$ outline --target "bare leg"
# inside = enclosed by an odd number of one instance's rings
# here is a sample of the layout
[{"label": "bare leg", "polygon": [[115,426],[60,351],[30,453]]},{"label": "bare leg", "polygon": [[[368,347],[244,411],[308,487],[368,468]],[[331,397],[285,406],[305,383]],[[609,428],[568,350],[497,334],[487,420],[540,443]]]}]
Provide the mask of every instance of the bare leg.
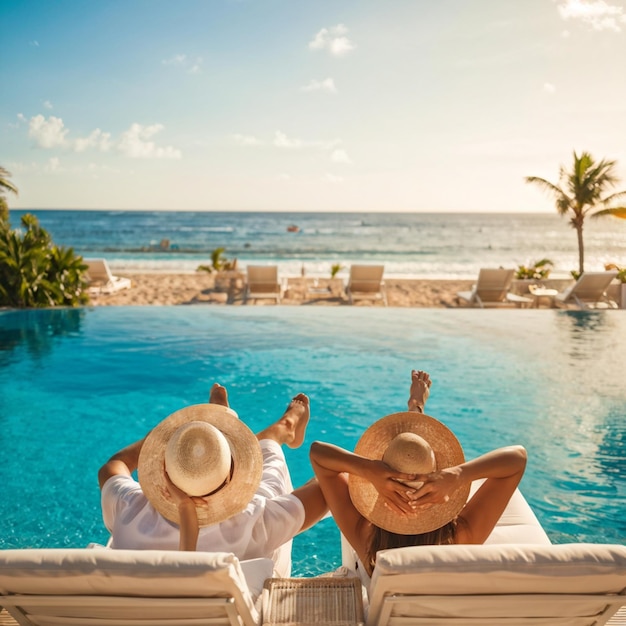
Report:
[{"label": "bare leg", "polygon": [[425,404],[429,396],[430,388],[432,382],[427,372],[412,370],[411,375],[412,380],[410,390],[410,396],[408,402],[408,411],[415,411],[423,413]]},{"label": "bare leg", "polygon": [[289,404],[283,415],[278,421],[257,434],[257,439],[271,439],[281,444],[285,444],[292,448],[296,448],[302,445],[304,441],[305,433],[310,416],[310,402],[308,397],[304,394],[300,393],[293,398]]},{"label": "bare leg", "polygon": [[227,391],[224,387],[217,383],[212,386],[210,393],[209,399],[209,403],[216,404],[228,407],[229,405],[228,400]]}]

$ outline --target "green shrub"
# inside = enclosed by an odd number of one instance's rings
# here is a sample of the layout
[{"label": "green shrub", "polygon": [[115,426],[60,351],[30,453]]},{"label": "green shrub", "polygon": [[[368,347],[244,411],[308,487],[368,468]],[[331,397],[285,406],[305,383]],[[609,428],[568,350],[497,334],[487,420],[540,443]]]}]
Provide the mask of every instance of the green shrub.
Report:
[{"label": "green shrub", "polygon": [[617,270],[618,274],[617,275],[617,279],[622,283],[626,283],[626,267],[621,267],[611,263],[609,264],[605,264],[605,271],[613,270]]},{"label": "green shrub", "polygon": [[80,256],[75,255],[73,249],[56,246],[47,231],[41,227],[35,215],[25,214],[21,220],[22,228],[12,230],[7,219],[0,220],[0,306],[19,308],[37,308],[59,306],[78,306],[88,302],[84,273],[87,268]]},{"label": "green shrub", "polygon": [[546,259],[542,259],[529,266],[519,265],[516,271],[515,276],[516,279],[529,279],[540,280],[548,278],[553,264],[552,260]]},{"label": "green shrub", "polygon": [[196,271],[205,271],[209,273],[224,271],[236,270],[237,264],[237,259],[229,260],[224,255],[226,249],[224,247],[220,247],[213,250],[211,254],[211,265],[201,265],[197,267]]},{"label": "green shrub", "polygon": [[336,277],[337,273],[344,269],[344,266],[340,263],[336,263],[331,265],[331,279]]}]

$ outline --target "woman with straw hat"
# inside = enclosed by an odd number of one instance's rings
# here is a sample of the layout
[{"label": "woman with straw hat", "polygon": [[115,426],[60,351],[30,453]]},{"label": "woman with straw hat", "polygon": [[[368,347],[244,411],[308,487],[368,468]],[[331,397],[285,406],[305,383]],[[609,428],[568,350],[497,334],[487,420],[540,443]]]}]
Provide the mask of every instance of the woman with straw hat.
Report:
[{"label": "woman with straw hat", "polygon": [[[317,481],[312,480],[294,491],[281,445],[294,448],[302,445],[310,413],[309,398],[301,393],[294,397],[279,420],[255,435],[228,405],[227,390],[216,383],[211,390],[209,403],[185,407],[163,420],[144,438],[113,455],[99,471],[103,519],[111,535],[111,548],[130,549],[198,550],[232,552],[241,560],[263,557],[274,558],[276,575],[289,576],[291,567],[291,538],[316,523],[328,510]],[[137,469],[138,483],[131,475]]]},{"label": "woman with straw hat", "polygon": [[[413,370],[407,412],[391,414],[377,421],[367,429],[357,444],[354,453],[326,443],[314,442],[311,447],[310,458],[324,496],[338,527],[356,552],[369,577],[373,572],[377,550],[418,545],[455,544],[477,544],[485,541],[498,521],[520,481],[526,465],[526,450],[520,446],[501,448],[469,461],[465,461],[462,448],[454,434],[438,420],[423,414],[424,405],[428,397],[431,381],[427,372]],[[485,479],[472,498],[467,501],[472,481]]]}]

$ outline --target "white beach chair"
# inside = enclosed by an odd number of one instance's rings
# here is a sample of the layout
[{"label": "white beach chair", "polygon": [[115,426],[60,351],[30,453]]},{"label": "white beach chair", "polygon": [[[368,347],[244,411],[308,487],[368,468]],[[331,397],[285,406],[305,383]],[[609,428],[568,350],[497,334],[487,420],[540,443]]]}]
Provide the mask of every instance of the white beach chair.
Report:
[{"label": "white beach chair", "polygon": [[479,272],[478,279],[471,291],[465,291],[457,292],[457,298],[469,306],[482,308],[489,307],[495,307],[533,305],[533,299],[511,293],[510,289],[515,273],[515,269],[491,269],[481,268]]},{"label": "white beach chair", "polygon": [[[626,588],[626,547],[618,545],[588,544],[553,545],[520,491],[516,490],[494,530],[483,545],[420,546],[379,551],[371,581],[364,577],[368,592],[367,626],[469,626],[599,626],[603,624],[623,626],[626,613]],[[354,552],[342,536],[342,562],[348,569],[359,572]],[[471,497],[482,481],[472,484]]]},{"label": "white beach chair", "polygon": [[618,271],[604,271],[602,272],[586,272],[582,274],[573,286],[561,293],[554,296],[553,300],[556,307],[565,308],[574,307],[580,309],[618,308],[618,304],[606,296],[606,291],[610,284],[618,275]]},{"label": "white beach chair", "polygon": [[484,626],[598,626],[607,622],[626,602],[626,547],[619,545],[587,544],[540,545],[501,544],[497,545],[461,545],[421,546],[379,551],[370,587],[368,626],[399,624],[446,626],[474,624]]},{"label": "white beach chair", "polygon": [[131,288],[131,280],[128,278],[114,276],[111,272],[106,259],[98,259],[84,259],[84,263],[88,266],[87,273],[89,281],[89,286],[88,290],[91,295],[110,294],[122,290]]},{"label": "white beach chair", "polygon": [[382,300],[383,304],[387,307],[387,301],[385,284],[383,280],[384,269],[384,265],[351,265],[348,282],[345,290],[350,304],[356,299]]},{"label": "white beach chair", "polygon": [[275,299],[278,304],[280,303],[284,290],[283,286],[278,277],[278,268],[275,264],[271,266],[247,266],[247,277],[244,301],[251,299],[268,298]]},{"label": "white beach chair", "polygon": [[84,626],[88,624],[102,626],[118,626],[125,624],[164,626],[182,625],[257,626],[260,622],[260,597],[264,581],[272,575],[273,563],[269,558],[242,562],[230,553],[185,552],[150,550],[116,550],[101,548],[97,549],[29,549],[0,551],[0,605],[22,626]]}]

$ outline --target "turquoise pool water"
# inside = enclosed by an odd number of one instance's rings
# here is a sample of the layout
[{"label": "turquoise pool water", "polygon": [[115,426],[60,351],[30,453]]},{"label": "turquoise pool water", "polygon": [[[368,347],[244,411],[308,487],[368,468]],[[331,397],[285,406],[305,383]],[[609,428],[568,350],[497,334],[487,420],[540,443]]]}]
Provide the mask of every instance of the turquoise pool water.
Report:
[{"label": "turquoise pool water", "polygon": [[[445,422],[457,433],[469,457],[501,445],[520,442],[529,450],[529,465],[521,487],[554,543],[580,541],[624,543],[626,536],[626,315],[623,311],[575,312],[540,310],[493,311],[355,308],[260,307],[238,308],[198,307],[112,307],[76,310],[0,312],[0,548],[82,546],[91,541],[105,542],[96,477],[99,466],[114,452],[142,436],[161,419],[184,405],[207,401],[209,386],[217,380],[229,388],[231,404],[254,431],[280,416],[290,397],[303,390],[312,398],[312,417],[304,447],[287,453],[295,485],[309,479],[308,444],[319,438],[352,448],[365,428],[378,417],[404,408],[412,367],[428,370],[434,381],[427,412]],[[339,538],[330,518],[295,539],[294,575],[313,575],[336,567],[340,561]]]}]

